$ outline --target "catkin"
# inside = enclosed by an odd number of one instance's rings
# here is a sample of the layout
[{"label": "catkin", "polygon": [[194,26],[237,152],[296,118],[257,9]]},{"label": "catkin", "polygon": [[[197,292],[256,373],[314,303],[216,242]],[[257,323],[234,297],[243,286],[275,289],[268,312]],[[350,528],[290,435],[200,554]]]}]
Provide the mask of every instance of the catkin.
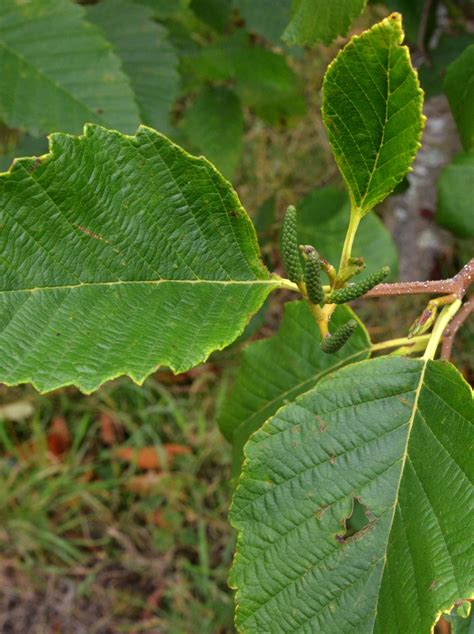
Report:
[{"label": "catkin", "polygon": [[297,213],[294,206],[289,206],[286,211],[283,223],[281,241],[282,253],[284,265],[289,278],[294,283],[299,284],[303,279],[303,271],[298,247],[297,228]]},{"label": "catkin", "polygon": [[382,269],[368,276],[364,279],[356,283],[350,284],[344,288],[332,291],[328,298],[328,303],[342,304],[362,296],[385,279],[390,271],[390,267],[383,267]]},{"label": "catkin", "polygon": [[322,287],[320,274],[321,268],[319,257],[315,250],[308,253],[306,261],[305,272],[305,282],[308,298],[312,304],[322,304],[324,299],[324,292]]},{"label": "catkin", "polygon": [[352,319],[339,328],[334,334],[326,337],[321,341],[320,348],[322,351],[329,354],[337,352],[348,340],[356,329],[357,327],[357,322]]}]

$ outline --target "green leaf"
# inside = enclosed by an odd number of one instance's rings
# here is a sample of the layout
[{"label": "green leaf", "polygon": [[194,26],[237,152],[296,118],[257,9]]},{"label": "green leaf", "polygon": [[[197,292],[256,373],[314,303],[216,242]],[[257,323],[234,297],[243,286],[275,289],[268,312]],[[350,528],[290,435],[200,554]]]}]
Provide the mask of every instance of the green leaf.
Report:
[{"label": "green leaf", "polygon": [[449,66],[445,79],[444,85],[444,89],[449,101],[461,138],[464,147],[467,151],[474,146],[474,43],[466,48],[462,54]]},{"label": "green leaf", "polygon": [[439,39],[436,47],[433,51],[429,51],[430,57],[428,62],[421,64],[418,70],[420,81],[427,98],[443,93],[443,84],[446,73],[449,66],[463,51],[468,46],[474,43],[474,36],[470,34],[458,34],[454,36],[443,34]]},{"label": "green leaf", "polygon": [[178,65],[178,57],[168,38],[166,29],[152,20],[153,11],[149,8],[123,0],[104,0],[97,5],[88,7],[88,18],[100,28],[113,46],[115,52],[122,61],[123,68],[129,77],[139,105],[142,122],[162,131],[169,131],[169,115],[178,93],[179,84]]},{"label": "green leaf", "polygon": [[400,45],[403,40],[401,17],[397,14],[393,14],[358,37],[354,37],[329,66],[323,83],[323,116],[336,162],[348,187],[352,205],[356,213],[363,215],[384,199],[403,178],[409,169],[419,147],[424,120],[422,113],[422,94],[416,73],[411,65],[407,47]]},{"label": "green leaf", "polygon": [[134,131],[139,123],[138,110],[131,88],[110,45],[95,27],[86,22],[84,9],[69,0],[44,0],[33,2],[18,2],[14,0],[2,0],[0,8],[0,118],[10,127],[25,128],[35,136],[55,130],[70,132],[80,132],[85,122],[96,122],[127,132]]},{"label": "green leaf", "polygon": [[283,39],[290,45],[311,45],[321,41],[328,46],[339,35],[346,36],[353,19],[361,14],[366,4],[366,0],[293,0],[291,19],[283,35]]},{"label": "green leaf", "polygon": [[[298,233],[301,244],[311,244],[317,248],[321,255],[334,265],[338,264],[350,214],[350,203],[346,192],[334,186],[330,186],[314,190],[298,204]],[[367,266],[364,273],[373,273],[386,265],[391,267],[391,277],[395,279],[398,268],[398,257],[396,248],[392,237],[376,214],[369,214],[362,222],[357,233],[354,245],[353,252],[356,256],[364,256]]]},{"label": "green leaf", "polygon": [[142,126],[134,138],[93,125],[85,127],[84,136],[51,135],[51,153],[42,158],[17,160],[9,173],[0,175],[0,364],[0,381],[9,385],[31,381],[41,392],[72,383],[88,393],[110,378],[126,373],[139,383],[159,365],[167,365],[178,373],[203,361],[214,350],[225,347],[239,335],[252,314],[261,306],[270,291],[279,286],[278,278],[271,278],[261,262],[254,229],[230,184],[204,159],[194,158],[153,130]]},{"label": "green leaf", "polygon": [[474,198],[474,149],[467,153],[458,154],[449,165],[444,168],[438,182],[438,204],[436,218],[437,222],[462,238],[474,237],[474,215],[472,205]]},{"label": "green leaf", "polygon": [[[218,422],[222,432],[233,445],[233,471],[236,475],[241,465],[243,447],[249,436],[282,406],[315,385],[323,377],[345,364],[367,358],[370,352],[370,342],[367,331],[361,324],[349,341],[338,353],[331,355],[323,354],[319,347],[321,335],[307,303],[301,300],[285,304],[285,312],[279,332],[271,338],[254,342],[243,351],[241,363],[234,386],[223,406]],[[331,328],[333,332],[355,316],[352,310],[345,306],[337,308],[331,321]]]},{"label": "green leaf", "polygon": [[281,36],[290,18],[291,0],[260,0],[257,2],[254,0],[234,0],[234,6],[239,9],[240,14],[245,20],[248,29],[261,35],[269,41],[275,44],[281,43]]},{"label": "green leaf", "polygon": [[[428,634],[441,611],[449,610],[456,600],[472,596],[474,585],[471,566],[474,540],[474,464],[472,460],[474,410],[471,390],[457,370],[449,363],[386,357],[355,364],[331,374],[309,392],[281,410],[251,437],[245,449],[246,460],[232,506],[231,521],[240,533],[230,583],[238,589],[236,621],[240,632],[331,632],[390,634],[407,633]],[[346,521],[351,517],[355,500],[366,507],[367,525],[358,532],[346,531]]]},{"label": "green leaf", "polygon": [[232,9],[232,0],[191,0],[191,8],[199,19],[218,31],[223,31],[228,25],[231,17]]},{"label": "green leaf", "polygon": [[230,37],[221,39],[214,45],[203,49],[200,55],[186,61],[200,80],[219,81],[233,81],[235,90],[244,104],[254,109],[257,115],[272,124],[278,123],[281,118],[301,116],[305,111],[306,105],[301,81],[287,63],[283,56],[261,47],[249,45],[245,32],[237,31]]},{"label": "green leaf", "polygon": [[239,162],[242,150],[244,126],[244,119],[240,101],[233,91],[225,86],[204,88],[186,112],[183,121],[183,127],[192,145],[205,155],[208,159],[214,163],[224,176],[231,178]]}]

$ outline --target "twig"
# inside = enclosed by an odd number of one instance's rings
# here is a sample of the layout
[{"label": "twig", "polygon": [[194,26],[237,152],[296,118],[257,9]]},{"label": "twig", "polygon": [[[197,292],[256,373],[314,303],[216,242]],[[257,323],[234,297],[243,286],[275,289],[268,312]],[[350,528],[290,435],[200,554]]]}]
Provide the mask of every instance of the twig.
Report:
[{"label": "twig", "polygon": [[419,294],[454,294],[457,298],[462,299],[470,285],[474,280],[474,258],[466,264],[462,270],[453,277],[443,280],[437,280],[421,282],[417,281],[413,282],[387,283],[380,284],[376,286],[363,296],[364,298],[373,297],[410,295]]},{"label": "twig", "polygon": [[446,329],[443,336],[441,354],[441,359],[449,360],[451,355],[453,345],[455,337],[459,329],[467,319],[470,314],[474,312],[474,297],[472,295],[453,318]]},{"label": "twig", "polygon": [[424,3],[422,14],[420,19],[419,28],[417,39],[417,48],[426,60],[426,53],[425,42],[426,34],[428,23],[432,2],[432,0],[425,0]]}]

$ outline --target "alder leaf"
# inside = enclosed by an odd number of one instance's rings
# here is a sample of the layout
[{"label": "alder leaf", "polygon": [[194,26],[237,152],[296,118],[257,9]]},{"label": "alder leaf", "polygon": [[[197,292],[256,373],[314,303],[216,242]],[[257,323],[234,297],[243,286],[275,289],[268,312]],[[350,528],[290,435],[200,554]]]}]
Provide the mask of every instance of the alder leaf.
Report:
[{"label": "alder leaf", "polygon": [[110,45],[96,27],[86,22],[84,9],[69,0],[44,0],[32,2],[18,2],[14,0],[1,0],[0,8],[0,119],[13,128],[25,128],[36,136],[53,131],[80,132],[85,122],[100,123],[127,133],[135,130],[139,123],[138,109],[128,80],[122,71],[119,59],[115,56]]},{"label": "alder leaf", "polygon": [[447,71],[444,83],[444,89],[449,101],[459,132],[465,150],[471,149],[474,145],[474,44],[470,44],[463,52],[449,67]]},{"label": "alder leaf", "polygon": [[153,9],[123,0],[103,0],[98,4],[87,8],[89,19],[101,29],[112,44],[115,52],[122,61],[123,67],[129,78],[135,94],[140,110],[142,122],[163,132],[170,130],[169,114],[179,91],[178,57],[169,39],[165,26],[152,21]]},{"label": "alder leaf", "polygon": [[474,198],[474,148],[469,152],[456,155],[450,164],[443,169],[438,182],[438,203],[436,217],[437,222],[462,238],[468,238],[474,236],[474,215],[472,205]]},{"label": "alder leaf", "polygon": [[277,277],[272,279],[260,260],[254,229],[232,188],[207,160],[193,157],[150,128],[142,127],[133,138],[89,124],[80,138],[58,133],[50,136],[50,154],[43,157],[17,160],[9,173],[0,176],[0,381],[9,385],[31,381],[41,392],[72,383],[88,393],[107,380],[126,373],[139,383],[159,365],[166,365],[179,373],[203,361],[211,351],[227,346],[240,334],[252,314],[260,308],[269,292],[280,285]]},{"label": "alder leaf", "polygon": [[205,155],[227,178],[231,178],[239,162],[243,144],[244,118],[240,100],[232,90],[224,86],[205,87],[185,113],[183,120],[183,128],[192,145]]},{"label": "alder leaf", "polygon": [[[370,340],[366,330],[361,323],[346,345],[336,354],[328,355],[321,352],[319,345],[321,338],[317,324],[306,302],[296,301],[285,304],[282,324],[277,334],[271,338],[251,343],[242,353],[241,364],[232,390],[224,403],[218,422],[222,432],[233,445],[233,473],[237,474],[241,466],[243,446],[251,434],[281,407],[312,387],[324,376],[348,363],[366,359],[370,353]],[[343,324],[357,317],[348,306],[339,306],[331,319],[331,330],[335,330]]]},{"label": "alder leaf", "polygon": [[283,40],[290,45],[311,45],[321,41],[327,46],[339,35],[346,35],[353,19],[361,14],[368,0],[293,0],[291,20],[285,30]]},{"label": "alder leaf", "polygon": [[[245,449],[246,460],[232,506],[231,521],[239,531],[237,551],[231,575],[231,585],[238,589],[236,621],[240,632],[332,632],[388,634],[408,633],[429,634],[441,611],[449,611],[456,601],[471,597],[474,589],[472,562],[474,546],[474,464],[472,460],[474,410],[471,390],[457,370],[449,363],[386,357],[354,364],[329,375],[309,392],[281,410],[251,437]],[[365,508],[366,525],[354,534],[346,525],[356,504]]]},{"label": "alder leaf", "polygon": [[[334,186],[328,186],[314,190],[298,203],[298,235],[301,243],[314,245],[323,256],[334,265],[338,264],[350,214],[350,202],[346,192],[342,189]],[[376,214],[370,214],[365,217],[360,225],[354,242],[353,253],[357,256],[364,256],[366,264],[364,275],[376,272],[386,265],[391,269],[391,278],[396,278],[398,267],[398,256],[396,246],[389,232]]]},{"label": "alder leaf", "polygon": [[354,212],[363,215],[384,199],[406,175],[419,148],[424,119],[422,112],[423,95],[416,73],[411,65],[408,49],[400,45],[403,40],[403,34],[400,14],[393,14],[361,35],[353,38],[329,66],[323,82],[323,118],[336,162],[348,187]]}]

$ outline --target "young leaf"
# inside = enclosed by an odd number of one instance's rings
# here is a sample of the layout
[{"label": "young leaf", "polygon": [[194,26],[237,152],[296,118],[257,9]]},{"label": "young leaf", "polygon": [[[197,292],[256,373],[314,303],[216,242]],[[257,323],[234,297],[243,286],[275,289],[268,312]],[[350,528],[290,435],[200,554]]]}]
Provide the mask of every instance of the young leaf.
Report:
[{"label": "young leaf", "polygon": [[183,121],[183,127],[192,145],[205,155],[227,178],[231,178],[239,162],[242,150],[244,126],[244,119],[240,100],[232,90],[224,86],[204,88],[186,112]]},{"label": "young leaf", "polygon": [[134,90],[139,105],[142,122],[163,132],[168,131],[170,127],[169,120],[170,111],[177,96],[179,86],[178,57],[169,39],[165,28],[152,20],[153,12],[150,8],[124,0],[102,0],[99,4],[88,7],[87,17],[101,29],[112,44],[115,52],[120,58]]},{"label": "young leaf", "polygon": [[449,67],[445,78],[444,89],[449,101],[461,138],[465,150],[471,149],[474,145],[474,43],[466,48],[463,52]]},{"label": "young leaf", "polygon": [[399,45],[404,41],[400,14],[393,14],[361,35],[352,39],[331,64],[326,73],[323,86],[323,117],[335,159],[348,187],[354,212],[362,216],[384,199],[403,178],[409,169],[419,147],[424,120],[422,113],[422,94],[416,73],[411,65],[407,47]]},{"label": "young leaf", "polygon": [[[474,466],[471,455],[474,415],[471,389],[450,363],[397,358],[382,358],[354,364],[326,377],[315,388],[281,410],[251,437],[245,449],[246,460],[232,506],[231,521],[240,533],[230,583],[238,589],[236,621],[240,632],[359,632],[379,634],[406,633],[428,634],[441,611],[449,610],[456,601],[472,596],[474,585],[471,566],[467,563],[474,544]],[[345,528],[356,501],[366,507],[367,525],[355,534]]]},{"label": "young leaf", "polygon": [[[298,234],[301,243],[315,245],[322,256],[336,266],[339,261],[341,248],[347,228],[350,211],[350,203],[347,194],[343,189],[333,186],[328,186],[311,191],[303,200],[298,202]],[[385,265],[390,266],[392,278],[396,276],[398,268],[398,256],[395,244],[389,232],[376,214],[368,214],[360,225],[354,244],[353,253],[357,256],[364,256],[366,267],[363,274],[371,274],[378,270]]]},{"label": "young leaf", "polygon": [[[242,449],[249,436],[283,405],[314,386],[323,377],[346,364],[368,358],[370,351],[370,342],[367,331],[361,324],[344,348],[334,355],[325,355],[319,348],[321,336],[314,318],[306,302],[296,301],[285,304],[283,321],[277,334],[271,338],[252,343],[243,351],[241,363],[234,386],[223,406],[218,422],[221,430],[233,446],[233,473],[237,474],[242,461]],[[356,316],[348,307],[342,306],[336,309],[331,321],[331,331],[335,330]]]},{"label": "young leaf", "polygon": [[291,20],[282,36],[285,42],[291,45],[311,45],[321,41],[328,46],[339,35],[346,35],[353,19],[361,14],[368,0],[293,0]]},{"label": "young leaf", "polygon": [[444,168],[438,182],[438,203],[436,219],[439,224],[449,229],[461,238],[466,238],[474,236],[474,215],[473,211],[474,189],[474,148],[468,153],[457,154],[449,165]]},{"label": "young leaf", "polygon": [[13,0],[3,0],[0,4],[0,66],[2,70],[0,77],[0,118],[11,127],[25,128],[36,136],[56,130],[78,133],[86,122],[101,123],[125,132],[134,131],[139,123],[138,109],[128,80],[121,70],[120,62],[98,30],[84,20],[84,8],[68,0],[43,0],[39,2],[17,2]]},{"label": "young leaf", "polygon": [[140,382],[159,365],[168,365],[178,373],[204,360],[211,351],[224,347],[239,335],[252,313],[256,311],[279,281],[271,278],[261,262],[253,226],[228,182],[206,160],[192,157],[157,132],[143,126],[133,138],[95,126],[86,126],[83,137],[52,134],[50,154],[43,157],[17,160],[9,173],[0,175],[0,253],[0,381],[9,385],[31,381],[41,392],[72,383],[88,393],[107,380],[125,373]]}]

